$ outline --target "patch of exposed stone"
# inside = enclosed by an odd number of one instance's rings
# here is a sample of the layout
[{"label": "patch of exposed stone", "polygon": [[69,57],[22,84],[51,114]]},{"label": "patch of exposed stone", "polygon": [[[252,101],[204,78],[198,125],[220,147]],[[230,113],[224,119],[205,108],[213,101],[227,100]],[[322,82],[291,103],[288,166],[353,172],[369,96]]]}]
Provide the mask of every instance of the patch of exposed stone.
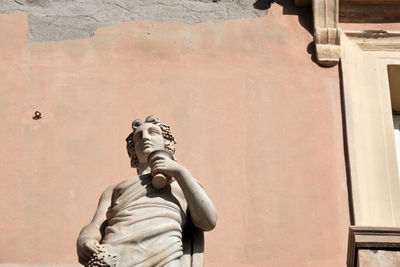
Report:
[{"label": "patch of exposed stone", "polygon": [[146,20],[162,23],[170,23],[177,22],[190,24],[194,24],[209,21],[215,21],[266,16],[267,10],[260,10],[254,7],[255,0],[2,0],[0,3],[0,13],[13,13],[22,12],[29,15],[29,25],[28,42],[40,42],[64,40],[87,38],[93,36],[97,28],[125,21]]}]

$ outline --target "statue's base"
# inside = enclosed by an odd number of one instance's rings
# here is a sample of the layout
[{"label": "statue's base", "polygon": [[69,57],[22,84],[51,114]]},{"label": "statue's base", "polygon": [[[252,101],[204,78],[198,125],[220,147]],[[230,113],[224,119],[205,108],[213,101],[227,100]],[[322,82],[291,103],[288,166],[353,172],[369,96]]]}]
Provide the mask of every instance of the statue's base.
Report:
[{"label": "statue's base", "polygon": [[400,266],[400,228],[372,227],[350,227],[349,235],[348,250],[347,267],[396,267]]}]

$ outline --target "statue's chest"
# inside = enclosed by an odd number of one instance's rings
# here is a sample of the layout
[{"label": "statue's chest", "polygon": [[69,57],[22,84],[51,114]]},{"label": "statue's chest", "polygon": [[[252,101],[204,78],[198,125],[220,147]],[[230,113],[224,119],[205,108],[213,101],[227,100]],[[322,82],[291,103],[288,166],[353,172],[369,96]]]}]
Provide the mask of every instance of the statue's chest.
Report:
[{"label": "statue's chest", "polygon": [[155,189],[151,184],[152,177],[149,174],[148,176],[136,177],[125,181],[114,187],[111,205],[107,213],[107,218],[110,219],[118,214],[127,215],[128,212],[131,216],[141,213],[152,212],[158,212],[163,213],[171,211],[180,215],[182,224],[185,224],[186,220],[186,214],[187,204],[179,185],[175,182],[159,190]]}]

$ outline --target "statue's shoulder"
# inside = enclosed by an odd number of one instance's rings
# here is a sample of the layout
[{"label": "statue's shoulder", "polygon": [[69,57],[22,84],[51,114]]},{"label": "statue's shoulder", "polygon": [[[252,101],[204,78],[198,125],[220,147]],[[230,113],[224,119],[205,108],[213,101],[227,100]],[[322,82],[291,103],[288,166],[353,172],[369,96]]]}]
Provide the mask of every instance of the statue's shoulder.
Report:
[{"label": "statue's shoulder", "polygon": [[137,179],[138,179],[136,175],[135,177],[131,177],[123,180],[114,186],[114,188],[118,188],[123,187],[130,183],[132,183],[130,182],[136,178]]},{"label": "statue's shoulder", "polygon": [[127,178],[123,180],[119,183],[115,185],[113,189],[117,190],[120,189],[124,189],[135,183],[137,183],[149,176],[149,175],[145,174],[147,175],[140,175],[142,176],[137,175],[132,177]]},{"label": "statue's shoulder", "polygon": [[111,185],[107,187],[103,192],[100,197],[100,201],[103,200],[110,198],[111,198],[113,191],[115,187],[115,185]]}]

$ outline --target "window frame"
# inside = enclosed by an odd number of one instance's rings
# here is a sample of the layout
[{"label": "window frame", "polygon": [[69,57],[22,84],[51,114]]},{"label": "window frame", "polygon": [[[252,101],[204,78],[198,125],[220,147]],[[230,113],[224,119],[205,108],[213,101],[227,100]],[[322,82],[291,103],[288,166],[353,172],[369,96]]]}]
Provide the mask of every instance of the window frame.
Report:
[{"label": "window frame", "polygon": [[341,31],[341,57],[342,91],[344,114],[344,124],[347,149],[347,160],[350,185],[351,206],[353,225],[362,226],[371,226],[400,227],[400,182],[399,182],[394,133],[387,66],[393,64],[400,64],[400,33],[381,31]]}]

